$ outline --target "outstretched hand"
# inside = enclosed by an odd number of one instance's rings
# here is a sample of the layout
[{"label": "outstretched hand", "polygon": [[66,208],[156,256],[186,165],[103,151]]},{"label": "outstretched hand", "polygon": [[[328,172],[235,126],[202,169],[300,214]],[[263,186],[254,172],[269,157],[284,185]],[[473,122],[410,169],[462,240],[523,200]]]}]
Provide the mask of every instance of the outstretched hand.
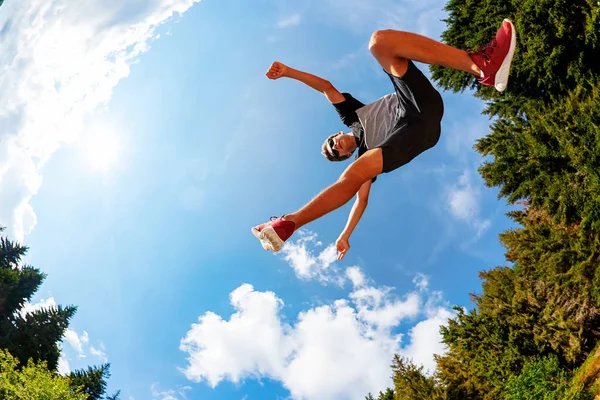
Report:
[{"label": "outstretched hand", "polygon": [[338,260],[342,260],[344,257],[346,253],[350,248],[350,245],[348,240],[341,237],[337,239],[336,244],[336,248],[338,252]]},{"label": "outstretched hand", "polygon": [[265,75],[270,79],[275,80],[280,78],[286,75],[288,68],[285,64],[276,61],[275,63],[274,61]]}]

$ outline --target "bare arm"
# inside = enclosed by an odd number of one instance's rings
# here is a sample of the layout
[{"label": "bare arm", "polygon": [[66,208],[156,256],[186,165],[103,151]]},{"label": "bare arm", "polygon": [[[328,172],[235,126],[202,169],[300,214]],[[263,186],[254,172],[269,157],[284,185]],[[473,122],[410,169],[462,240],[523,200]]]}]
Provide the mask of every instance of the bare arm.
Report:
[{"label": "bare arm", "polygon": [[336,246],[338,253],[338,260],[343,259],[346,253],[350,248],[349,239],[351,235],[363,214],[368,204],[368,199],[372,182],[370,179],[362,185],[357,193],[356,199],[352,208],[346,225],[336,242]]},{"label": "bare arm", "polygon": [[274,62],[271,66],[266,74],[269,79],[278,79],[282,77],[285,77],[297,80],[318,91],[325,95],[326,98],[333,104],[343,102],[345,98],[329,81],[312,74],[291,68],[279,62]]}]

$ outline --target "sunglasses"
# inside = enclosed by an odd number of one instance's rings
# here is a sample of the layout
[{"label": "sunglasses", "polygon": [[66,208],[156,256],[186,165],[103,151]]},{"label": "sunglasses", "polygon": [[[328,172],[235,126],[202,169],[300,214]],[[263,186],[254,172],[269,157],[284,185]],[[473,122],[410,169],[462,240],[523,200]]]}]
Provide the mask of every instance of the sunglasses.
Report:
[{"label": "sunglasses", "polygon": [[334,149],[335,142],[334,142],[333,138],[331,138],[328,140],[328,144],[331,150],[331,155],[335,158],[339,158],[340,155],[338,151]]}]

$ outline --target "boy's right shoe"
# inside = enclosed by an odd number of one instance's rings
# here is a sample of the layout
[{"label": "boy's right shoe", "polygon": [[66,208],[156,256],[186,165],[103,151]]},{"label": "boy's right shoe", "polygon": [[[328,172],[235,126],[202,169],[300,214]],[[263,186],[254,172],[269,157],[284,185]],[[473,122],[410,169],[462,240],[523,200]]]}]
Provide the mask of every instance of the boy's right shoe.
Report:
[{"label": "boy's right shoe", "polygon": [[295,223],[291,221],[285,220],[281,216],[280,218],[272,217],[270,221],[252,228],[252,232],[256,238],[260,240],[262,247],[266,250],[277,252],[281,249],[285,241],[288,240],[295,230]]},{"label": "boy's right shoe", "polygon": [[516,34],[514,26],[510,20],[504,19],[502,25],[491,42],[474,52],[468,52],[474,63],[481,69],[482,75],[478,80],[481,84],[495,87],[499,92],[503,92],[507,87],[509,71],[516,46]]}]

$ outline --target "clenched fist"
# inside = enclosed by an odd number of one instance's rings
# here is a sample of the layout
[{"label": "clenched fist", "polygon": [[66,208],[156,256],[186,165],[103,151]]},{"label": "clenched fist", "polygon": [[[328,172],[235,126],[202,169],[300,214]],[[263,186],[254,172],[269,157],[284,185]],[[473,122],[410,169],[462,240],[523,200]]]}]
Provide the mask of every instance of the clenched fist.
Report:
[{"label": "clenched fist", "polygon": [[342,260],[344,257],[346,253],[350,248],[350,245],[348,240],[344,238],[341,237],[337,239],[336,244],[336,249],[338,252],[338,260]]},{"label": "clenched fist", "polygon": [[285,64],[276,61],[275,63],[274,61],[265,75],[270,79],[276,80],[286,75],[288,68]]}]

